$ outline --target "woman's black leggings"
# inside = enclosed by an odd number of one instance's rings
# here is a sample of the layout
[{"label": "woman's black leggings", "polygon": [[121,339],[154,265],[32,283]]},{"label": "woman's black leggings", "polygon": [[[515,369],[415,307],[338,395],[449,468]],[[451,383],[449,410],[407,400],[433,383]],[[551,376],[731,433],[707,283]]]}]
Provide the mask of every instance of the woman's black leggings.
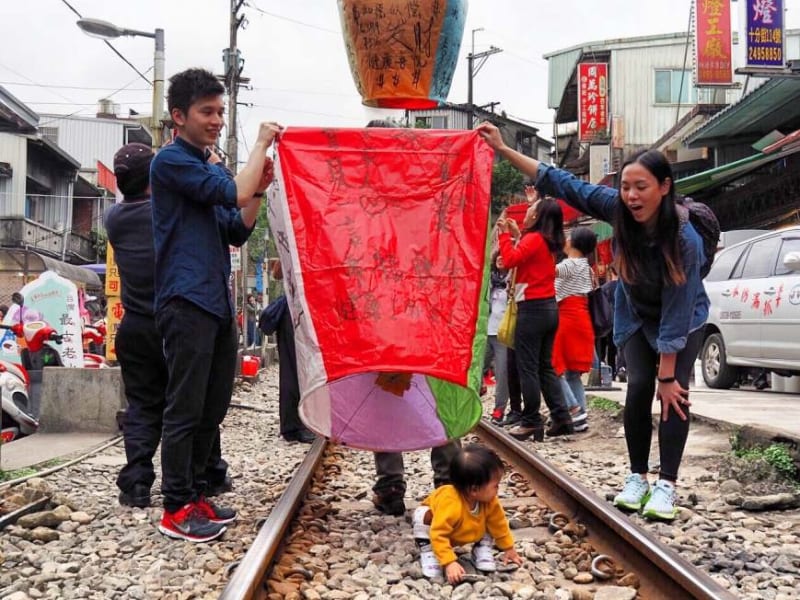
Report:
[{"label": "woman's black leggings", "polygon": [[[623,349],[628,375],[628,384],[624,412],[624,428],[632,473],[647,473],[652,433],[652,405],[655,393],[659,354],[649,345],[644,332],[640,329],[624,343]],[[659,431],[660,477],[667,480],[676,481],[689,430],[689,406],[682,406],[688,420],[684,421],[671,409],[666,422],[659,417]],[[676,358],[675,377],[684,389],[689,389],[689,377],[703,339],[703,327],[689,334],[685,348],[678,353]]]},{"label": "woman's black leggings", "polygon": [[550,415],[554,424],[571,423],[571,418],[565,403],[561,386],[552,365],[552,350],[558,323],[558,309],[554,298],[539,300],[529,300],[518,303],[518,313],[514,340],[515,344],[515,355],[524,404],[521,423],[525,427],[539,427],[543,425],[540,410],[542,394],[550,411]]}]

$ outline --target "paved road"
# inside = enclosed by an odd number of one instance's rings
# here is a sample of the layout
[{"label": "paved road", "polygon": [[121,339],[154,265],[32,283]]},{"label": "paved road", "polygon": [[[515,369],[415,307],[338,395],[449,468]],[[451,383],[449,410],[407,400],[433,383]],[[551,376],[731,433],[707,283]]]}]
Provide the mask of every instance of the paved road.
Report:
[{"label": "paved road", "polygon": [[[774,392],[770,390],[759,391],[753,388],[722,390],[713,389],[700,385],[691,388],[690,393],[692,404],[691,410],[698,415],[739,425],[753,424],[782,430],[795,436],[800,435],[800,394]],[[613,386],[621,389],[614,391],[605,390],[588,392],[624,403],[626,385],[614,382]],[[654,413],[660,412],[660,404],[654,401],[653,406]]]}]

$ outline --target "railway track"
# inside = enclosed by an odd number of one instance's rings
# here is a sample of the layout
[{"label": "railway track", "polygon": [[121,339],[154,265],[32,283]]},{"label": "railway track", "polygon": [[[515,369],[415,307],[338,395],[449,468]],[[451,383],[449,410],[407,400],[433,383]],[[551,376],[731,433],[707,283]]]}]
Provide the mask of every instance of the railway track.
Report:
[{"label": "railway track", "polygon": [[[727,599],[736,597],[651,535],[637,527],[608,503],[543,460],[527,446],[515,440],[501,429],[482,421],[474,432],[482,442],[496,450],[517,475],[513,475],[517,487],[530,494],[530,489],[547,507],[542,509],[549,515],[549,529],[561,543],[573,535],[576,554],[591,557],[591,573],[594,587],[618,583],[637,587],[640,599]],[[286,535],[291,535],[291,543],[296,543],[304,534],[301,526],[292,533],[292,521],[302,508],[305,495],[319,475],[319,469],[335,470],[336,452],[322,439],[314,444],[283,495],[263,525],[251,547],[236,568],[220,597],[224,600],[258,600],[281,595],[275,588],[273,570],[280,560],[282,549],[287,543]],[[278,579],[289,578],[298,583],[313,580],[314,574],[310,569],[289,565],[276,575]],[[310,527],[318,536],[327,532],[328,527],[312,514]]]}]

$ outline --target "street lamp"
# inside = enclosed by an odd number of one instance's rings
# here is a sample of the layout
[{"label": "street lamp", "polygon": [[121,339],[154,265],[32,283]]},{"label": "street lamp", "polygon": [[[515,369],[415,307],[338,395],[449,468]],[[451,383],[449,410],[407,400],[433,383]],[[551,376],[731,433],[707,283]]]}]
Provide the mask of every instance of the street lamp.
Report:
[{"label": "street lamp", "polygon": [[152,138],[152,146],[155,152],[161,145],[161,119],[163,115],[164,78],[165,60],[164,29],[157,28],[153,33],[123,28],[103,20],[87,18],[83,18],[77,21],[78,27],[88,35],[106,40],[113,39],[123,36],[138,36],[151,38],[155,40],[153,91],[151,124]]}]

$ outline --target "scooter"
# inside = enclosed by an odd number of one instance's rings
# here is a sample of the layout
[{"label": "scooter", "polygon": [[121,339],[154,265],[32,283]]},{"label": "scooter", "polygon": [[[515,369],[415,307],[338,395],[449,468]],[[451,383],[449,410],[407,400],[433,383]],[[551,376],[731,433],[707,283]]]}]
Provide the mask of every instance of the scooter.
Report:
[{"label": "scooter", "polygon": [[[12,325],[0,324],[0,328],[12,331],[16,337],[24,339],[27,347],[19,350],[20,363],[0,359],[0,401],[2,405],[2,441],[11,441],[17,437],[34,433],[39,427],[38,417],[40,409],[40,393],[42,369],[46,366],[63,366],[59,352],[50,345],[63,343],[63,336],[43,321],[32,321],[25,323],[17,323]],[[5,340],[4,344],[12,344],[16,346],[16,342]]]},{"label": "scooter", "polygon": [[108,363],[102,355],[102,349],[105,342],[106,332],[105,320],[100,320],[91,325],[84,325],[82,335],[84,343],[84,347],[89,349],[89,351],[84,351],[84,368],[108,368]]}]

